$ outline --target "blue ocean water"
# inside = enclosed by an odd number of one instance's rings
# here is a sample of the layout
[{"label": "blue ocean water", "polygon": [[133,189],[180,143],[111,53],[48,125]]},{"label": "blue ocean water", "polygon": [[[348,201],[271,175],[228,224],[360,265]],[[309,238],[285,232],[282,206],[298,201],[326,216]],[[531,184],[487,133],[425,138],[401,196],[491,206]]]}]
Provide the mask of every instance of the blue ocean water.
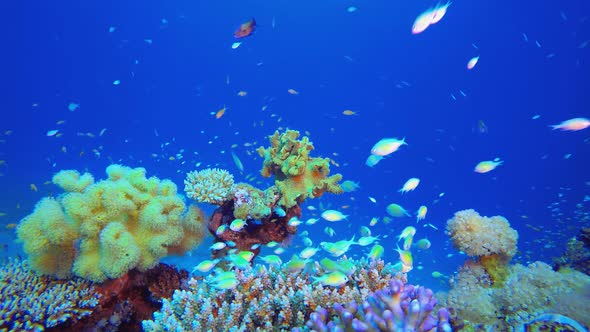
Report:
[{"label": "blue ocean water", "polygon": [[[381,234],[387,260],[397,260],[395,236],[408,224],[418,227],[417,237],[431,239],[431,250],[414,252],[415,266],[409,280],[435,288],[446,288],[446,280],[430,276],[434,270],[450,276],[466,258],[451,247],[444,230],[446,221],[458,210],[473,208],[485,216],[503,215],[520,234],[517,261],[549,260],[564,251],[566,242],[589,220],[590,190],[590,131],[560,132],[548,127],[573,117],[589,117],[590,3],[580,0],[565,2],[453,1],[443,19],[420,34],[411,34],[411,26],[418,15],[436,3],[432,1],[165,1],[21,3],[11,25],[19,29],[4,76],[16,78],[1,100],[0,145],[0,235],[3,257],[23,254],[11,226],[32,211],[35,203],[44,196],[60,194],[56,187],[46,183],[60,169],[86,170],[103,179],[105,168],[112,163],[146,168],[149,176],[172,179],[182,189],[186,172],[216,166],[230,170],[239,182],[252,173],[264,184],[272,184],[258,175],[263,161],[254,150],[268,144],[267,136],[287,128],[307,132],[316,149],[312,155],[333,158],[332,171],[360,184],[360,190],[338,196],[330,194],[305,202],[302,220],[318,216],[322,207],[338,209],[349,216],[346,221],[301,226],[299,232],[308,230],[314,243],[351,238],[374,217],[384,218],[386,205],[396,202],[414,213],[421,204],[429,207],[426,219],[417,224],[414,216],[372,226],[373,235]],[[384,137],[405,137],[408,144],[372,168],[364,165],[373,144]],[[254,17],[258,28],[235,49],[231,48],[238,25]],[[208,256],[207,241],[190,256],[170,260],[190,268]],[[496,158],[505,161],[497,169],[483,175],[472,171],[478,162]],[[410,176],[422,179],[416,191],[401,195],[398,191]],[[303,247],[298,237],[283,256],[284,261]],[[244,173],[237,170],[229,151],[233,151],[244,163]],[[355,245],[349,256],[361,256],[369,250]],[[465,65],[475,55],[481,58],[471,71]],[[337,232],[332,239],[323,232],[328,225]],[[225,113],[219,119],[214,114],[225,107]],[[202,206],[210,214],[214,208]]]}]

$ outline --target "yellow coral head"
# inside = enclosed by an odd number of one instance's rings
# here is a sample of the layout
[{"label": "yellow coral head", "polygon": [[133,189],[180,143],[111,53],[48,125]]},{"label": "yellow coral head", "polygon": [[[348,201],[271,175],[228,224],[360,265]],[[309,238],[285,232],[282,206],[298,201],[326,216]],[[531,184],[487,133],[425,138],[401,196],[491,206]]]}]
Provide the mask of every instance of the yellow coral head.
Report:
[{"label": "yellow coral head", "polygon": [[33,213],[23,219],[17,229],[17,236],[22,243],[30,261],[31,268],[38,273],[64,278],[74,275],[93,281],[100,282],[108,278],[118,278],[134,268],[144,271],[156,265],[162,257],[172,254],[183,254],[199,243],[204,234],[204,216],[198,208],[192,206],[187,214],[183,198],[176,193],[176,186],[172,182],[154,177],[147,179],[143,168],[133,169],[119,165],[112,165],[107,168],[108,179],[94,183],[91,175],[85,174],[81,176],[75,171],[62,171],[54,176],[54,181],[68,192],[55,198],[44,198],[37,204]]}]

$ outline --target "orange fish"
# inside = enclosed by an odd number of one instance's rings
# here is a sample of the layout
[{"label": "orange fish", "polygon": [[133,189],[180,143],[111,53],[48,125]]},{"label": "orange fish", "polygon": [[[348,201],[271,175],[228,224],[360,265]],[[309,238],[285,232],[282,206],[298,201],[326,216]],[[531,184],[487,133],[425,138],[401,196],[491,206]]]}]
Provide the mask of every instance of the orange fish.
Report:
[{"label": "orange fish", "polygon": [[17,227],[17,224],[15,223],[10,223],[6,225],[5,228],[8,229],[13,229]]},{"label": "orange fish", "polygon": [[218,119],[221,118],[224,114],[227,109],[225,106],[223,108],[216,112],[215,116],[217,120]]},{"label": "orange fish", "polygon": [[252,18],[252,19],[240,25],[240,26],[234,33],[234,37],[237,38],[243,38],[251,35],[253,32],[256,26],[256,22],[254,18]]}]

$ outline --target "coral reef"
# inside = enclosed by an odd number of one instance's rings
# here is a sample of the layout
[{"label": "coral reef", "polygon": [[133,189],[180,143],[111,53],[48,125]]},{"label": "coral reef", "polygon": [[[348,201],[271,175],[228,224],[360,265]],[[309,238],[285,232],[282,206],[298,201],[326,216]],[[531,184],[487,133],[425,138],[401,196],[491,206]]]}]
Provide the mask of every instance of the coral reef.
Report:
[{"label": "coral reef", "polygon": [[511,228],[509,222],[504,218],[500,216],[488,217],[482,217],[475,210],[469,209],[456,212],[453,218],[447,221],[447,235],[450,236],[454,246],[468,255],[473,257],[488,256],[494,254],[511,257],[516,253],[516,246],[518,238],[518,234],[515,230]]},{"label": "coral reef", "polygon": [[527,267],[519,264],[509,267],[509,274],[502,287],[491,287],[492,283],[483,267],[473,262],[468,262],[460,271],[458,275],[451,279],[451,288],[446,299],[441,300],[447,307],[452,308],[453,326],[464,326],[476,330],[482,330],[507,331],[515,328],[541,314],[551,312],[562,314],[577,319],[583,324],[588,325],[590,321],[584,313],[590,312],[590,303],[587,297],[583,300],[584,304],[573,308],[568,305],[572,298],[583,296],[580,291],[590,286],[590,277],[576,271],[555,271],[547,264],[540,262],[531,263]]},{"label": "coral reef", "polygon": [[389,286],[375,292],[365,298],[361,305],[356,302],[350,302],[344,307],[338,303],[334,305],[335,316],[330,320],[328,310],[319,307],[314,314],[313,312],[305,325],[315,331],[391,331],[443,331],[448,332],[453,331],[449,322],[449,312],[444,308],[439,309],[436,318],[432,313],[437,303],[430,289],[406,284],[399,280],[391,280]]},{"label": "coral reef", "polygon": [[[325,192],[342,193],[342,189],[338,184],[342,177],[339,173],[329,177],[329,158],[317,158],[308,156],[313,146],[307,137],[299,139],[299,131],[288,130],[281,134],[277,131],[269,139],[271,144],[269,148],[260,147],[257,151],[264,159],[261,174],[266,177],[275,176],[275,184],[264,191],[245,183],[233,184],[233,179],[226,171],[210,169],[189,173],[185,182],[187,195],[199,202],[206,202],[219,206],[209,219],[208,228],[217,242],[232,242],[238,250],[252,250],[256,255],[260,252],[254,245],[288,241],[292,235],[296,233],[297,228],[288,224],[290,218],[302,216],[299,204],[308,198],[317,198]],[[228,228],[235,219],[245,220],[245,226],[238,231]],[[226,249],[213,253],[217,256],[224,254]]]},{"label": "coral reef", "polygon": [[100,296],[89,282],[79,278],[73,278],[69,280],[55,280],[48,276],[38,276],[31,270],[26,261],[10,260],[0,267],[0,330],[7,331],[40,331],[62,325],[74,323],[91,314],[99,302]]},{"label": "coral reef", "polygon": [[109,179],[94,183],[90,174],[81,175],[75,171],[61,171],[54,176],[53,181],[67,192],[56,198],[47,197],[38,202],[33,213],[24,218],[17,227],[17,235],[29,257],[29,265],[36,272],[61,278],[67,278],[73,275],[97,282],[120,277],[133,268],[144,271],[156,265],[161,258],[170,254],[183,254],[198,244],[204,236],[204,216],[198,208],[192,206],[187,209],[181,196],[177,195],[176,185],[168,180],[161,180],[155,177],[145,178],[145,169],[111,165],[106,170]]},{"label": "coral reef", "polygon": [[161,308],[163,299],[171,297],[174,291],[185,287],[189,272],[183,270],[179,271],[164,264],[160,264],[144,273],[134,269],[117,279],[107,281],[100,284],[92,283],[81,278],[73,277],[69,280],[59,280],[49,276],[38,276],[28,265],[27,261],[10,260],[0,268],[0,331],[58,331],[62,332],[87,331],[139,331],[142,321],[151,317],[153,313]]},{"label": "coral reef", "polygon": [[[516,251],[517,232],[510,227],[507,220],[501,217],[483,218],[473,210],[458,211],[447,223],[447,232],[456,248],[462,250],[473,258],[465,263],[456,276],[451,279],[451,289],[445,299],[440,298],[450,310],[453,326],[457,328],[467,328],[471,330],[494,331],[507,331],[516,329],[539,315],[551,312],[577,319],[584,325],[590,323],[586,317],[580,315],[581,312],[590,312],[590,302],[587,297],[580,301],[572,301],[590,287],[590,277],[574,270],[564,269],[556,271],[543,262],[535,262],[525,266],[518,264],[510,266],[509,261]],[[575,306],[569,305],[575,302]]]},{"label": "coral reef", "polygon": [[371,293],[388,286],[393,279],[404,280],[405,274],[395,274],[392,266],[380,260],[371,262],[364,260],[355,261],[356,270],[349,277],[349,282],[341,287],[337,288],[323,286],[319,283],[311,283],[307,272],[288,272],[284,266],[278,268],[257,266],[253,269],[234,272],[239,282],[234,288],[221,291],[212,287],[214,276],[209,275],[202,279],[191,279],[187,290],[176,291],[170,300],[165,299],[162,309],[154,314],[153,320],[143,322],[143,328],[147,331],[171,330],[176,331],[191,331],[207,329],[209,331],[229,331],[283,330],[295,327],[302,327],[313,311],[320,307],[331,308],[337,303],[362,302]]}]

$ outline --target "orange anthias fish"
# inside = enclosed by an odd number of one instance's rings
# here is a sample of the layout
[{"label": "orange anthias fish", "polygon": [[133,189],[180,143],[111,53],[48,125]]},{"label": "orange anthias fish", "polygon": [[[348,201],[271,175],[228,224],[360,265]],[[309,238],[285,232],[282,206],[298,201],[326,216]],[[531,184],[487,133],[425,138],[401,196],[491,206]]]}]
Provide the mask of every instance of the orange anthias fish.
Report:
[{"label": "orange anthias fish", "polygon": [[234,33],[234,37],[237,38],[243,38],[251,35],[253,32],[256,26],[256,22],[254,18],[252,18],[252,19],[240,25],[240,26]]},{"label": "orange anthias fish", "polygon": [[225,105],[224,106],[224,107],[215,113],[216,120],[217,119],[218,119],[222,117],[226,111],[227,109]]}]

